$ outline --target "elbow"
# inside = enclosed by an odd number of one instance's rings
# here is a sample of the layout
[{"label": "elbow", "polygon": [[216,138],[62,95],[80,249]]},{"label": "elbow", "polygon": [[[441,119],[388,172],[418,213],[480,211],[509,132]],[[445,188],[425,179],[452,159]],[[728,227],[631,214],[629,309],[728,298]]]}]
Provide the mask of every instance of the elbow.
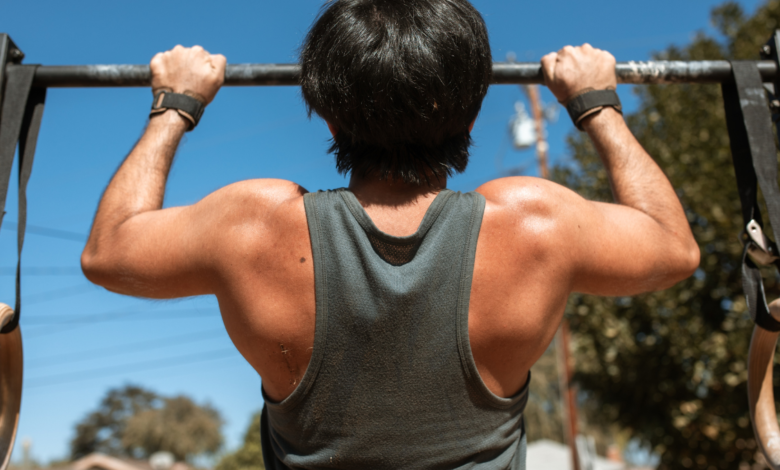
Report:
[{"label": "elbow", "polygon": [[661,283],[660,288],[655,290],[662,290],[670,288],[676,284],[692,276],[699,267],[700,261],[700,249],[692,238],[691,241],[677,251],[674,256],[670,257],[667,262],[667,273],[665,281]]},{"label": "elbow", "polygon": [[81,268],[84,275],[89,281],[99,286],[106,287],[110,282],[110,278],[108,266],[109,264],[103,255],[98,253],[96,249],[88,243],[81,255]]},{"label": "elbow", "polygon": [[684,262],[684,278],[687,278],[693,275],[695,271],[699,268],[701,255],[699,247],[695,240],[691,240],[690,246],[688,248]]},{"label": "elbow", "polygon": [[683,242],[678,251],[677,261],[676,265],[679,278],[678,282],[692,276],[699,267],[700,263],[700,249],[695,239],[690,234]]}]

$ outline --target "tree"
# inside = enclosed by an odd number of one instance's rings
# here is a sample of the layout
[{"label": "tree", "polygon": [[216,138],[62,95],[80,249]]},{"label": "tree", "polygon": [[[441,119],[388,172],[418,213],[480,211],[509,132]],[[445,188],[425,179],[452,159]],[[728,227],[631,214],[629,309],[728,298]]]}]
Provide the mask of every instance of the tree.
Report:
[{"label": "tree", "polygon": [[186,396],[164,397],[139,387],[129,385],[122,388],[109,390],[96,411],[92,412],[76,426],[76,436],[71,443],[71,457],[75,459],[93,452],[100,452],[116,456],[147,458],[156,451],[165,451],[172,453],[178,460],[183,461],[202,454],[213,454],[221,448],[223,440],[221,432],[222,420],[217,410],[207,404],[199,406]]},{"label": "tree", "polygon": [[530,442],[540,439],[546,439],[563,442],[564,436],[563,410],[561,404],[561,397],[557,369],[555,342],[553,342],[532,368],[531,374],[532,378],[529,387],[529,399],[524,412],[524,419],[526,427],[528,441]]},{"label": "tree", "polygon": [[214,470],[265,470],[262,453],[261,440],[261,412],[257,412],[253,416],[245,435],[242,447],[232,453],[223,456],[216,466]]},{"label": "tree", "polygon": [[[693,277],[663,292],[628,298],[602,298],[580,295],[573,296],[566,310],[574,335],[576,380],[584,394],[599,404],[588,418],[592,423],[617,423],[661,455],[661,469],[689,469],[748,468],[758,460],[757,467],[762,469],[749,421],[746,391],[748,345],[752,327],[741,288],[739,268],[741,245],[738,239],[742,224],[720,89],[718,85],[679,85],[636,87],[641,107],[626,119],[634,134],[667,174],[681,199],[702,254],[700,267]],[[722,43],[700,32],[687,47],[670,47],[655,58],[668,60],[757,59],[759,49],[780,24],[780,1],[769,1],[748,19],[737,3],[726,3],[712,11],[712,21],[726,40]],[[590,141],[578,133],[568,138],[574,165],[555,168],[554,178],[591,199],[610,201],[611,195],[606,174]],[[774,275],[767,271],[766,286],[770,298],[780,294]]]},{"label": "tree", "polygon": [[145,410],[131,417],[128,421],[122,441],[126,448],[132,449],[134,454],[146,457],[158,451],[171,452],[178,461],[184,461],[195,455],[213,454],[221,448],[223,440],[220,430],[223,422],[218,412],[208,404],[199,406],[184,395],[171,398],[164,398],[162,407]]},{"label": "tree", "polygon": [[70,442],[71,458],[75,460],[94,452],[99,452],[111,455],[129,455],[130,451],[122,442],[122,437],[130,417],[157,405],[160,399],[155,393],[133,385],[126,386],[109,390],[98,406],[97,410],[90,413],[76,425],[75,436]]}]

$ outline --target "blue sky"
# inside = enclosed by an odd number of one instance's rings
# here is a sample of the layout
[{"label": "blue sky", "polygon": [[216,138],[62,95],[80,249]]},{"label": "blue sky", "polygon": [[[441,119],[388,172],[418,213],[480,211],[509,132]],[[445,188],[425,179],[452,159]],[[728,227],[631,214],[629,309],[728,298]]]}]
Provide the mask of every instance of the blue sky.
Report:
[{"label": "blue sky", "polygon": [[[142,132],[151,101],[149,89],[50,89],[33,174],[28,188],[30,225],[24,253],[23,297],[25,308],[22,325],[25,348],[25,385],[17,446],[22,439],[31,439],[33,457],[45,461],[66,456],[74,424],[96,405],[108,388],[132,382],[166,395],[184,394],[217,407],[225,419],[226,451],[238,446],[251,414],[261,407],[260,379],[233,348],[223,328],[215,299],[208,297],[161,302],[121,297],[90,284],[79,271],[79,256],[98,201],[108,180]],[[226,55],[230,63],[252,62],[275,63],[295,62],[297,48],[321,5],[321,0],[189,2],[170,0],[121,2],[16,0],[1,2],[0,31],[8,33],[26,54],[25,63],[60,64],[145,63],[156,53],[178,44],[203,46],[209,51]],[[219,187],[242,179],[269,177],[290,179],[311,190],[343,186],[346,182],[334,169],[332,157],[326,154],[328,131],[320,119],[307,120],[297,87],[224,88],[206,111],[198,129],[186,136],[170,178],[165,205],[191,204]],[[645,60],[670,44],[685,44],[697,30],[712,32],[708,13],[719,0],[658,0],[651,2],[612,0],[548,2],[473,0],[487,21],[495,60],[504,60],[508,51],[515,51],[518,61],[532,61],[567,44],[589,43],[612,52],[618,60]],[[533,151],[513,152],[507,136],[507,123],[523,93],[517,86],[493,86],[472,134],[476,143],[468,171],[452,180],[449,187],[466,192],[501,174],[500,166],[525,168],[525,174],[537,174]],[[7,222],[0,234],[0,300],[13,305],[13,268],[15,261],[15,234]],[[574,129],[564,112],[548,129],[552,162],[567,163],[565,138]],[[15,187],[10,188],[5,221],[17,221]],[[618,87],[628,111],[636,104],[629,87]],[[760,3],[755,0],[739,1],[749,13]],[[553,104],[553,96],[543,89],[542,99]]]}]

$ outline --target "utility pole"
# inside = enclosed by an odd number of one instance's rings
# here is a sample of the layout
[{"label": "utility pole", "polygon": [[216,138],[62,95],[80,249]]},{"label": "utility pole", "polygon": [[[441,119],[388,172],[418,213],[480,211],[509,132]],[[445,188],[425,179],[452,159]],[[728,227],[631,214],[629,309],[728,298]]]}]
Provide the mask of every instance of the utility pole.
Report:
[{"label": "utility pole", "polygon": [[544,119],[542,106],[538,86],[536,85],[526,85],[525,90],[531,105],[532,115],[535,122],[536,134],[536,150],[540,176],[545,179],[549,179],[549,173],[547,161],[548,143],[547,144],[544,128]]},{"label": "utility pole", "polygon": [[580,470],[580,461],[577,447],[578,423],[576,401],[576,388],[571,384],[572,374],[571,362],[569,353],[570,339],[570,333],[568,321],[564,318],[556,335],[556,344],[559,367],[559,374],[561,390],[561,399],[564,412],[564,428],[566,432],[567,443],[569,446],[572,459],[572,470]]},{"label": "utility pole", "polygon": [[30,453],[31,449],[32,442],[29,438],[25,438],[22,442],[22,462],[21,467],[25,470],[30,470],[32,466],[31,464],[32,462]]},{"label": "utility pole", "polygon": [[[561,394],[561,402],[564,413],[564,427],[566,440],[569,447],[572,460],[572,470],[580,470],[580,461],[577,449],[577,427],[576,388],[572,386],[571,381],[573,376],[569,351],[570,335],[568,321],[564,318],[556,335],[556,345],[558,361],[558,371]],[[530,103],[536,130],[536,145],[539,173],[542,178],[549,179],[548,158],[548,144],[545,137],[543,112],[538,85],[528,85],[524,87]]]}]

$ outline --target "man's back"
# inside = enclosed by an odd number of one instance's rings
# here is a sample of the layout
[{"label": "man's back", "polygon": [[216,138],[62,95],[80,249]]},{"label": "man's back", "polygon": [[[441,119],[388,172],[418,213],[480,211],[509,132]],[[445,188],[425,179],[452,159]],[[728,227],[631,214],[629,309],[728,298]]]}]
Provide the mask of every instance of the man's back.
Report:
[{"label": "man's back", "polygon": [[[313,258],[302,192],[296,185],[282,181],[255,180],[236,184],[211,197],[220,198],[219,205],[234,207],[216,222],[223,232],[217,252],[225,290],[217,294],[226,328],[237,347],[263,378],[264,391],[271,398],[280,402],[294,391],[307,369],[314,341],[316,303]],[[517,208],[507,208],[490,198],[491,186],[481,189],[487,194],[482,227],[478,237],[469,311],[469,338],[480,375],[492,392],[501,397],[513,396],[524,385],[531,366],[546,349],[561,319],[569,291],[563,270],[566,264],[555,265],[556,258],[564,254],[555,237],[554,217],[545,220],[543,201],[527,200],[526,214],[517,214]],[[405,236],[414,233],[436,194],[429,194],[406,206],[379,207],[369,204],[365,208],[377,228],[390,235]],[[539,191],[536,179],[516,179],[512,187],[533,186],[528,191]],[[241,210],[248,207],[263,208],[274,215],[271,223],[264,223],[256,210]]]},{"label": "man's back", "polygon": [[[569,234],[579,218],[597,217],[598,212],[586,207],[593,204],[551,183],[533,178],[511,178],[493,181],[477,189],[487,200],[478,240],[469,307],[469,340],[481,378],[492,392],[501,397],[510,397],[524,386],[528,372],[550,343],[560,321],[571,290],[598,294],[633,293],[669,285],[668,277],[653,279],[637,271],[635,260],[626,258],[623,269],[593,264],[577,273],[576,263],[587,256],[577,250],[592,250],[596,253],[614,252],[616,257],[648,256],[634,245],[617,245],[623,238],[618,217],[609,233],[589,233],[585,226],[579,240]],[[236,184],[211,196],[216,207],[234,207],[216,223],[223,228],[218,250],[225,291],[217,293],[227,330],[237,347],[263,378],[264,390],[269,397],[280,402],[294,391],[307,369],[313,345],[316,315],[312,253],[301,187],[285,181],[256,180]],[[437,193],[425,194],[401,204],[373,204],[376,192],[386,190],[380,182],[356,188],[354,192],[376,227],[392,236],[405,236],[415,232]],[[669,261],[673,263],[675,246],[668,246]],[[607,251],[594,244],[615,245]],[[628,223],[624,230],[637,230]]]},{"label": "man's back", "polygon": [[[316,304],[316,331],[310,365],[293,394],[281,401],[266,399],[266,465],[277,459],[289,468],[316,468],[332,465],[341,468],[525,468],[522,414],[527,398],[527,388],[510,399],[499,398],[487,390],[477,374],[468,341],[468,307],[475,252],[485,199],[477,193],[462,194],[443,189],[435,198],[418,229],[410,236],[396,237],[378,230],[350,191],[345,189],[305,195],[305,204],[314,257]],[[474,467],[475,455],[481,463]]]}]

